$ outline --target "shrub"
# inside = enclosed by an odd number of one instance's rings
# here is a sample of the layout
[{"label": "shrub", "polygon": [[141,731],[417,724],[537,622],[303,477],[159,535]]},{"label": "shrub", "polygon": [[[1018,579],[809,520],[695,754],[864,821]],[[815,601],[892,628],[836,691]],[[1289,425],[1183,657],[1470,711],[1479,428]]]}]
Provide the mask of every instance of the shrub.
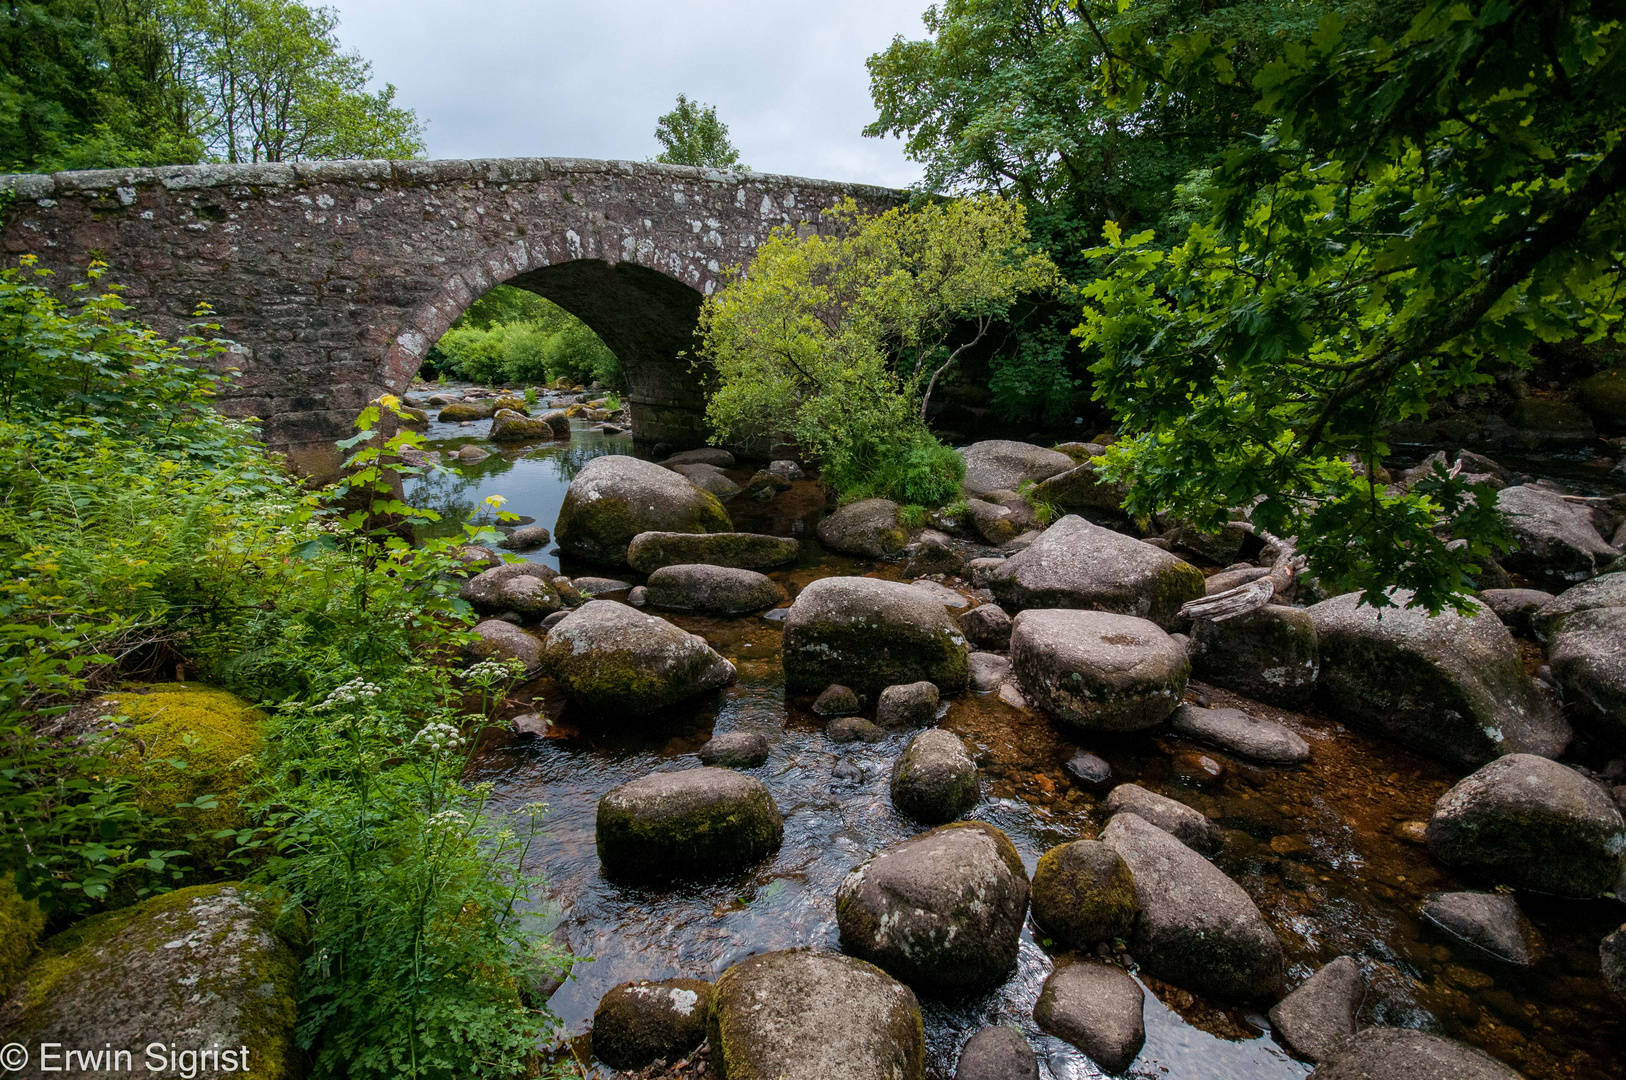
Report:
[{"label": "shrub", "polygon": [[479,383],[500,383],[506,380],[504,348],[504,336],[501,332],[467,327],[454,327],[443,335],[436,347],[445,359],[445,364],[463,378]]}]

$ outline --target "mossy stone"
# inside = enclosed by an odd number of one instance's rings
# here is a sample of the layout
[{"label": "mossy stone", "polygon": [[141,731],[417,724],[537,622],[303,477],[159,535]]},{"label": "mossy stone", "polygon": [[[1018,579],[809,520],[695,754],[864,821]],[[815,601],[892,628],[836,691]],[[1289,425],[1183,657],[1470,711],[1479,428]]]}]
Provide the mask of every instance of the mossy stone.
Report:
[{"label": "mossy stone", "polygon": [[484,402],[457,402],[443,407],[438,415],[439,422],[455,422],[476,421],[490,418],[495,414],[496,408],[490,401]]},{"label": "mossy stone", "polygon": [[678,978],[659,981],[639,980],[616,985],[601,998],[593,1016],[592,1043],[594,1055],[618,1070],[640,1070],[658,1061],[677,1062],[699,1046],[705,1037],[713,990],[711,984],[699,979]]},{"label": "mossy stone", "polygon": [[783,838],[783,820],[766,786],[760,780],[726,768],[704,767],[676,772],[653,773],[612,789],[599,800],[596,821],[596,848],[606,874],[621,879],[673,878],[711,875],[746,865],[777,849]]},{"label": "mossy stone", "polygon": [[870,963],[822,950],[789,950],[753,956],[729,968],[716,983],[708,1026],[713,1065],[722,1080],[923,1080],[925,1051],[923,1021],[919,1003],[911,990]]},{"label": "mossy stone", "polygon": [[[236,847],[233,838],[214,839],[211,834],[221,830],[242,828],[247,821],[239,801],[239,790],[249,778],[262,741],[260,727],[265,715],[234,694],[196,683],[130,684],[102,699],[108,713],[130,718],[129,734],[139,741],[125,765],[144,770],[142,806],[148,813],[169,819],[171,836],[195,835],[187,846],[198,869],[206,871]],[[214,809],[176,808],[207,794],[215,797]],[[185,762],[181,770],[168,764],[171,759]]]},{"label": "mossy stone", "polygon": [[546,420],[530,418],[515,410],[504,408],[495,413],[488,437],[492,442],[523,442],[554,438],[554,429]]},{"label": "mossy stone", "polygon": [[655,531],[690,533],[730,532],[733,526],[721,502],[676,473],[649,462],[621,455],[607,455],[590,461],[572,481],[561,506],[555,528],[555,538],[560,547],[574,556],[606,565],[625,565],[630,542],[641,533]]},{"label": "mossy stone", "polygon": [[1139,908],[1132,875],[1119,853],[1096,840],[1078,840],[1049,849],[1038,861],[1032,885],[1031,901],[1034,923],[1061,948],[1087,950],[1097,943],[1129,938]]},{"label": "mossy stone", "polygon": [[1599,428],[1611,432],[1626,432],[1626,374],[1618,370],[1597,373],[1582,381],[1578,388],[1578,400]]},{"label": "mossy stone", "polygon": [[909,585],[867,578],[832,577],[814,581],[801,591],[786,618],[782,649],[788,692],[815,693],[836,682],[866,697],[875,697],[887,686],[930,680],[946,695],[962,692],[969,681],[968,647],[963,636],[942,605]]},{"label": "mossy stone", "polygon": [[0,876],[0,995],[7,993],[26,968],[45,925],[45,918],[36,901],[22,899],[9,875]]},{"label": "mossy stone", "polygon": [[734,666],[699,638],[656,616],[643,614],[624,604],[594,599],[568,615],[551,628],[541,650],[541,662],[562,686],[574,709],[579,709],[597,721],[620,722],[652,713],[691,697],[727,685],[735,676]]},{"label": "mossy stone", "polygon": [[634,569],[649,575],[666,566],[697,564],[761,571],[794,564],[800,552],[800,543],[797,539],[741,532],[682,533],[651,531],[636,535],[628,546],[627,562]]},{"label": "mossy stone", "polygon": [[299,959],[295,948],[304,928],[296,915],[284,920],[281,905],[264,890],[233,883],[192,887],[157,896],[138,905],[87,919],[46,942],[40,955],[0,1009],[0,1027],[10,1040],[28,1043],[57,1042],[66,1048],[128,1048],[139,1063],[144,1046],[156,1039],[184,1047],[248,1048],[248,1074],[267,1080],[292,1080],[301,1073],[294,1036]]}]

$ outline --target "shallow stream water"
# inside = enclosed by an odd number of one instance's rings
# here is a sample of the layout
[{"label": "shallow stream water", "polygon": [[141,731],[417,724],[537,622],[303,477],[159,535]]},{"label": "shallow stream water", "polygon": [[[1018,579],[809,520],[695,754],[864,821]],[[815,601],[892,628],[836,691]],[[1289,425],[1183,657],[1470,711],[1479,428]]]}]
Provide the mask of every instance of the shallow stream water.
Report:
[{"label": "shallow stream water", "polygon": [[[1107,758],[1118,781],[1135,781],[1203,810],[1227,832],[1217,864],[1251,895],[1287,945],[1290,986],[1341,953],[1357,957],[1369,979],[1361,1022],[1421,1027],[1478,1045],[1531,1077],[1626,1077],[1626,1009],[1609,995],[1598,972],[1597,942],[1626,918],[1626,907],[1612,900],[1577,902],[1520,894],[1520,904],[1542,935],[1547,953],[1533,969],[1516,969],[1452,945],[1422,924],[1417,910],[1429,893],[1475,887],[1437,866],[1400,826],[1426,820],[1435,800],[1458,777],[1438,763],[1315,715],[1284,712],[1194,683],[1191,693],[1287,724],[1313,744],[1313,761],[1298,770],[1264,768],[1157,733],[1111,742],[1093,741],[991,694],[969,693],[947,704],[939,723],[968,740],[982,772],[984,801],[972,815],[1006,831],[1031,871],[1045,849],[1102,828],[1097,795],[1072,781],[1061,766],[1080,747]],[[553,724],[546,739],[490,739],[473,764],[471,779],[492,781],[502,804],[548,803],[547,834],[529,869],[547,876],[549,921],[578,956],[592,956],[550,1001],[571,1035],[585,1031],[601,994],[622,980],[687,976],[714,979],[733,963],[757,952],[804,945],[838,948],[833,895],[846,873],[881,847],[921,831],[892,811],[887,787],[890,765],[913,732],[891,732],[878,744],[828,742],[806,699],[786,699],[779,656],[780,623],[761,617],[718,619],[662,613],[737,663],[737,684],[633,732],[577,726],[540,683],[518,690],[517,702],[537,696]],[[593,844],[596,801],[608,789],[651,771],[697,766],[696,751],[713,733],[760,730],[773,747],[766,765],[751,771],[768,785],[786,821],[782,850],[747,873],[656,890],[618,885],[602,877]],[[451,530],[489,494],[505,495],[507,508],[552,529],[569,480],[594,455],[633,452],[632,441],[580,425],[570,441],[501,448],[485,442],[486,423],[430,426],[430,450],[480,443],[493,457],[409,484],[409,499],[442,512]],[[1302,1077],[1310,1071],[1271,1040],[1263,1001],[1243,1008],[1218,1006],[1146,977],[1146,1046],[1128,1075],[1179,1080]],[[1017,1025],[1040,1052],[1046,1075],[1058,1080],[1102,1075],[1083,1055],[1034,1027],[1030,1011],[1052,962],[1029,928],[1012,977],[994,992],[955,1002],[924,1000],[929,1076],[949,1078],[964,1039],[987,1023]],[[826,501],[817,484],[806,480],[769,503],[730,503],[737,529],[799,536],[805,547],[800,565],[771,575],[792,594],[816,578],[840,573],[898,577],[900,566],[835,556],[820,549],[812,531]],[[630,571],[571,565],[565,571],[639,581]],[[559,566],[551,548],[528,555]],[[752,469],[730,473],[742,485]]]}]

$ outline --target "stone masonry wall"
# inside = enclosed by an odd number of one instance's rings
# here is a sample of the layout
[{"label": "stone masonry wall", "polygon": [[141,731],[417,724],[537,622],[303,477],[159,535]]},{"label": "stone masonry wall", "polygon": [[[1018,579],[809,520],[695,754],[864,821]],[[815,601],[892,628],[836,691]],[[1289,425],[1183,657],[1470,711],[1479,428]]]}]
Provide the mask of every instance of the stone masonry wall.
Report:
[{"label": "stone masonry wall", "polygon": [[0,191],[12,194],[0,233],[8,263],[32,252],[64,290],[100,257],[138,316],[174,336],[206,302],[236,348],[227,362],[242,369],[221,400],[229,414],[260,417],[267,443],[292,455],[344,435],[359,408],[382,392],[402,392],[433,343],[472,301],[496,284],[510,282],[552,298],[592,326],[622,359],[639,438],[688,445],[700,441],[705,380],[687,357],[700,300],[741,267],[776,225],[818,230],[821,211],[849,196],[870,212],[896,205],[902,192],[816,180],[651,164],[549,158],[463,161],[365,161],[189,166],[0,177]]}]

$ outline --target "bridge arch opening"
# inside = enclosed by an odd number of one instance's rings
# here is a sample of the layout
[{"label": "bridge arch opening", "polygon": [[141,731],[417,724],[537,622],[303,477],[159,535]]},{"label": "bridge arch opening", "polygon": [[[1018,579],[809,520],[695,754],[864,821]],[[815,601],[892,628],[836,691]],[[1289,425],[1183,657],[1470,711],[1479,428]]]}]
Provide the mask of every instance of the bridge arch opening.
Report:
[{"label": "bridge arch opening", "polygon": [[[696,359],[695,332],[703,297],[698,290],[667,274],[634,262],[582,258],[541,266],[515,275],[468,299],[437,340],[436,346],[497,288],[516,289],[548,300],[592,331],[616,359],[621,383],[615,389],[628,404],[634,438],[640,443],[665,444],[677,450],[705,444],[704,412],[711,381],[705,365]],[[526,374],[491,380],[464,373],[475,381],[539,385],[544,379],[528,364]],[[422,364],[396,372],[402,393]],[[517,312],[511,317],[520,324],[530,321],[525,312]],[[448,349],[442,363],[455,363]]]}]

